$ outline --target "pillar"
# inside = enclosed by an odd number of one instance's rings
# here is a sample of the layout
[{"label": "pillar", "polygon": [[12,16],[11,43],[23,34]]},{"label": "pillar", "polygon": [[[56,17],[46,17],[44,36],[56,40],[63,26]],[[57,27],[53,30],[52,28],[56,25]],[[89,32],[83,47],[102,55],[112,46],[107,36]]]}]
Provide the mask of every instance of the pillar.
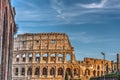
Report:
[{"label": "pillar", "polygon": [[74,77],[74,69],[73,65],[71,70],[72,74],[72,77]]},{"label": "pillar", "polygon": [[51,76],[50,75],[50,68],[51,67],[47,66],[47,77]]},{"label": "pillar", "polygon": [[71,62],[74,63],[74,53],[72,51],[70,58],[71,56]]},{"label": "pillar", "polygon": [[25,66],[25,77],[27,77],[27,72],[28,68],[29,67]]},{"label": "pillar", "polygon": [[40,73],[39,77],[42,77],[42,69],[43,69],[40,65]]},{"label": "pillar", "polygon": [[30,62],[29,61],[28,57],[29,57],[27,52],[26,54],[26,63]]},{"label": "pillar", "polygon": [[47,54],[48,58],[48,63],[50,63],[50,53],[47,53],[48,55]]},{"label": "pillar", "polygon": [[23,62],[22,59],[22,54],[19,54],[19,63]]},{"label": "pillar", "polygon": [[58,68],[59,67],[55,66],[55,75],[56,79],[58,75]]},{"label": "pillar", "polygon": [[44,54],[40,53],[40,63],[42,63],[43,55]]},{"label": "pillar", "polygon": [[63,69],[63,76],[65,79],[66,71],[66,66],[64,66]]},{"label": "pillar", "polygon": [[58,60],[58,53],[56,53],[55,56],[55,61],[57,64]]},{"label": "pillar", "polygon": [[33,57],[33,61],[31,62],[35,63],[35,59],[36,53],[33,53],[32,56]]},{"label": "pillar", "polygon": [[18,76],[21,76],[21,69],[22,68],[18,67]]},{"label": "pillar", "polygon": [[63,56],[64,60],[63,62],[66,63],[66,54],[65,52]]},{"label": "pillar", "polygon": [[33,67],[32,65],[32,77],[34,77],[35,69],[34,65]]}]

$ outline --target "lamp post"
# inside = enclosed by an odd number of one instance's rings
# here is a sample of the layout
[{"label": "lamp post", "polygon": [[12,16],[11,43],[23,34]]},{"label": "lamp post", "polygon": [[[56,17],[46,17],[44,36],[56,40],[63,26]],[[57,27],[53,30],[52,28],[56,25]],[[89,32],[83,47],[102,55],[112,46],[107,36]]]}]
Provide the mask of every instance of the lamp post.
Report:
[{"label": "lamp post", "polygon": [[105,69],[106,65],[105,64],[105,53],[103,52],[100,53],[103,55],[104,64],[103,65],[104,67],[105,65],[104,69],[104,80],[105,80]]}]

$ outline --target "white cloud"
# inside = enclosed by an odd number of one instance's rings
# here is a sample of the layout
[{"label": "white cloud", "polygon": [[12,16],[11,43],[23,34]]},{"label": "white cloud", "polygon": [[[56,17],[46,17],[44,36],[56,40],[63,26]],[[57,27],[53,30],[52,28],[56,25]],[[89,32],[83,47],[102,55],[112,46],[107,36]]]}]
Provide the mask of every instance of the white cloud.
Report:
[{"label": "white cloud", "polygon": [[104,7],[106,2],[107,2],[107,0],[103,0],[99,3],[95,3],[87,4],[77,4],[81,7],[86,8],[103,8]]},{"label": "white cloud", "polygon": [[[120,7],[118,4],[120,3],[120,2],[117,2],[120,0],[112,0],[106,1],[108,0],[103,0],[99,3],[83,4],[79,2],[80,3],[71,3],[73,4],[68,6],[65,2],[64,4],[64,0],[51,0],[51,7],[49,8],[40,8],[40,6],[36,5],[34,4],[36,3],[32,3],[29,1],[19,0],[15,1],[19,4],[19,3],[31,8],[27,8],[27,9],[23,7],[17,7],[16,12],[17,12],[16,16],[16,20],[19,21],[46,21],[46,23],[44,22],[42,23],[46,25],[49,24],[72,24],[70,23],[75,24],[80,24],[91,23],[95,24],[98,23],[102,23],[108,20],[108,16],[106,20],[106,16],[103,18],[101,18],[101,15],[115,13],[115,11],[112,11],[111,9],[107,10],[102,8],[108,8],[112,7],[116,8]],[[98,8],[100,9],[95,9]]]}]

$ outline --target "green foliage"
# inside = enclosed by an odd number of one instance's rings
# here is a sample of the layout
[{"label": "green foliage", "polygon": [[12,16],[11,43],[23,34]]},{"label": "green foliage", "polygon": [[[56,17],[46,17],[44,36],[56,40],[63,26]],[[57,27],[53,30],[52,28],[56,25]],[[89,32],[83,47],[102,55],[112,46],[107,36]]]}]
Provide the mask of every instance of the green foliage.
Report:
[{"label": "green foliage", "polygon": [[65,80],[68,80],[68,76],[67,71],[65,75]]},{"label": "green foliage", "polygon": [[116,79],[120,80],[120,74],[116,73],[112,73],[114,74],[106,74],[105,76],[97,77],[93,77],[89,79],[92,80],[99,80],[99,78],[105,78],[103,77],[108,78],[118,78]]}]

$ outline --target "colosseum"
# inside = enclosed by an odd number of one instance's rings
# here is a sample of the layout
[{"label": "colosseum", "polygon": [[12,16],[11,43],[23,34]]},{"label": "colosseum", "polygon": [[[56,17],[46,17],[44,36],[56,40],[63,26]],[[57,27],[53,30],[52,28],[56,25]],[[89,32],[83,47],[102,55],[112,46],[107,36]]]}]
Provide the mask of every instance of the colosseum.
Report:
[{"label": "colosseum", "polygon": [[[77,61],[75,57],[74,50],[67,35],[64,33],[27,33],[23,34],[19,34],[15,39],[14,42],[14,52],[13,56],[12,77],[13,80],[65,80],[66,77],[73,79],[82,80],[89,80],[90,77],[99,76],[101,76],[105,74],[106,73],[111,73],[113,68],[113,62],[111,61],[98,59],[90,58],[84,58],[84,60],[82,61]],[[108,70],[106,70],[106,66],[104,65],[108,65]]]}]

